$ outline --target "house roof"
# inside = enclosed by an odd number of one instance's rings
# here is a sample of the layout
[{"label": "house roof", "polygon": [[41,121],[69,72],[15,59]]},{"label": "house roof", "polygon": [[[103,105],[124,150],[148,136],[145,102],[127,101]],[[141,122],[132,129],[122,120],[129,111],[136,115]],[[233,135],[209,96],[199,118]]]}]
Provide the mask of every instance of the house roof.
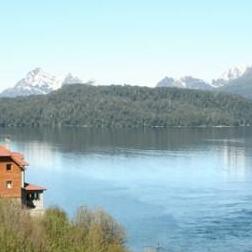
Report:
[{"label": "house roof", "polygon": [[0,157],[9,157],[22,168],[23,168],[27,165],[29,164],[25,161],[25,160],[23,155],[21,153],[13,152],[12,152],[4,146],[0,145]]},{"label": "house roof", "polygon": [[0,145],[0,157],[8,157],[12,154],[11,153],[6,147]]},{"label": "house roof", "polygon": [[25,161],[25,160],[23,155],[19,153],[13,152],[12,153],[11,158],[17,163],[21,166],[25,166],[29,164]]},{"label": "house roof", "polygon": [[36,185],[28,183],[25,183],[24,189],[27,191],[43,191],[48,190],[46,188]]}]

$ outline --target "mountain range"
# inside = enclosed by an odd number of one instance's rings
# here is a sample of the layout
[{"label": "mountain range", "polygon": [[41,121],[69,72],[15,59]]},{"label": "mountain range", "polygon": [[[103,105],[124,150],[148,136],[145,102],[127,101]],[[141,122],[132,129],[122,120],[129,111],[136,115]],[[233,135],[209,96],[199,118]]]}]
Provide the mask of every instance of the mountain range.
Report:
[{"label": "mountain range", "polygon": [[44,95],[58,89],[64,85],[80,83],[83,83],[83,81],[70,73],[67,75],[62,79],[43,71],[41,68],[35,68],[35,69],[27,73],[27,74],[24,78],[17,82],[15,86],[11,88],[9,88],[3,91],[0,95],[2,97],[14,97],[19,96],[40,95]]},{"label": "mountain range", "polygon": [[[252,99],[252,67],[233,67],[224,72],[220,77],[209,82],[191,76],[187,76],[177,79],[170,77],[166,77],[157,83],[156,88],[165,87],[185,89],[190,89],[216,91],[225,92],[241,96]],[[63,78],[60,78],[45,72],[40,68],[36,68],[28,73],[25,77],[19,81],[17,83],[14,87],[4,90],[0,95],[2,97],[14,97],[19,96],[40,95],[44,95],[56,90],[65,85],[76,84],[80,84],[84,82],[76,76],[74,76],[70,73]]]},{"label": "mountain range", "polygon": [[[209,90],[217,90],[215,89],[226,90],[224,89],[231,90],[228,87],[231,85],[239,85],[240,81],[243,83],[243,82],[249,78],[249,82],[250,81],[250,77],[252,74],[252,67],[234,67],[229,69],[225,72],[218,78],[217,79],[213,79],[211,82],[207,82],[201,79],[195,78],[191,76],[186,76],[179,79],[175,79],[171,77],[166,77],[157,83],[157,87],[173,87],[190,89]],[[251,84],[251,89],[252,87],[252,82]]]},{"label": "mountain range", "polygon": [[188,89],[196,89],[205,90],[209,90],[213,89],[213,86],[203,80],[190,76],[186,76],[179,79],[175,79],[171,77],[166,77],[157,83],[157,87],[172,87]]}]

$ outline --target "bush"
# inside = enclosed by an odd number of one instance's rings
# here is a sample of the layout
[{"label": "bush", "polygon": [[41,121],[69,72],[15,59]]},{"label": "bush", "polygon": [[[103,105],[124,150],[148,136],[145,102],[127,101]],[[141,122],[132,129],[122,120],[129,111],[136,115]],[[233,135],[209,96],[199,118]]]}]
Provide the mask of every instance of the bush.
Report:
[{"label": "bush", "polygon": [[83,207],[78,209],[74,219],[69,219],[65,212],[57,207],[47,209],[44,215],[39,217],[31,217],[28,212],[20,209],[19,205],[12,201],[2,199],[0,202],[0,244],[1,252],[9,251],[38,252],[91,252],[126,252],[125,239],[125,234],[121,226],[110,216],[101,210],[92,210]]}]

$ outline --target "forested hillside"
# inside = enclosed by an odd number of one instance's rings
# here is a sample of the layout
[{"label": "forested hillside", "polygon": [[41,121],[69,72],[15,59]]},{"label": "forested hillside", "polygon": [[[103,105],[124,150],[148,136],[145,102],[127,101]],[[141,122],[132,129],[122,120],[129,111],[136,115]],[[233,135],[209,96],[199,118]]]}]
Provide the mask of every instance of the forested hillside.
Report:
[{"label": "forested hillside", "polygon": [[252,103],[244,98],[224,94],[206,91],[189,90],[173,88],[155,88],[124,86],[99,86],[77,85],[67,85],[60,89],[47,95],[41,96],[20,97],[14,98],[0,98],[0,125],[3,127],[14,127],[69,126],[94,127],[109,127],[113,128],[132,127],[148,127],[189,126],[216,126],[221,125],[232,126],[236,126],[252,124]]}]

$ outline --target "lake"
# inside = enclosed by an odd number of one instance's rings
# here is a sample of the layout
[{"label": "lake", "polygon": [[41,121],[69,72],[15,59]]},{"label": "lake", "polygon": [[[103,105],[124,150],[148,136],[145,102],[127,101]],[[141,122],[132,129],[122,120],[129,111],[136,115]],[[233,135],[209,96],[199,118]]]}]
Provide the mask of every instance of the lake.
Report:
[{"label": "lake", "polygon": [[66,210],[71,217],[78,206],[100,207],[105,209],[125,227],[128,235],[128,244],[132,251],[142,252],[146,246],[153,246],[159,243],[166,251],[190,251],[194,252],[215,251],[227,252],[234,251],[252,251],[252,128],[177,129],[107,130],[72,129],[0,129],[0,136],[2,144],[7,136],[11,137],[10,149],[22,152],[30,164],[26,173],[26,181],[47,187],[45,198],[46,207],[56,205]]}]

